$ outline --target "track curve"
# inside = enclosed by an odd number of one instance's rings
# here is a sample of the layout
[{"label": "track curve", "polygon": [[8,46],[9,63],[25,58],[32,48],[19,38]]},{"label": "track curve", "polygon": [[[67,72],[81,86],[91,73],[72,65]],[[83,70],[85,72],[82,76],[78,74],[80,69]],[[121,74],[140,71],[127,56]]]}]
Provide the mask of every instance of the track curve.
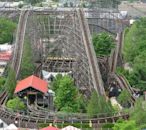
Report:
[{"label": "track curve", "polygon": [[[28,115],[18,112],[13,112],[9,110],[3,106],[2,107],[2,103],[0,107],[0,115],[1,119],[8,123],[8,124],[13,123],[17,120],[19,123],[17,126],[33,128],[38,128],[38,124],[41,123],[47,123],[54,122],[54,120],[56,117],[56,115],[51,115],[51,118],[49,111],[47,114],[49,115],[44,117],[44,114],[41,113],[44,111],[41,111],[39,115],[39,112],[38,115],[36,114],[38,111],[34,114],[30,112]],[[94,81],[94,88],[98,91],[100,95],[105,95],[105,93],[102,81],[101,78],[102,80],[100,73],[94,50],[92,46],[90,36],[89,31],[84,15],[83,11],[79,9],[80,10],[77,10],[80,22],[80,25],[82,29],[82,32],[83,40],[86,50],[90,64],[91,69],[92,73],[92,77]],[[19,73],[21,61],[23,50],[24,38],[26,25],[27,23],[27,19],[29,15],[29,11],[27,10],[23,10],[21,13],[19,20],[18,28],[16,37],[16,41],[14,55],[12,63],[12,67],[13,67],[16,73],[16,78],[17,78]],[[76,122],[85,123],[89,122],[90,121],[95,124],[100,124],[110,122],[114,122],[121,118],[127,119],[130,116],[126,113],[120,113],[113,116],[105,116],[98,118],[82,118],[80,117],[76,119]],[[69,121],[69,117],[65,119],[58,118],[56,122],[60,123],[63,122],[67,122]],[[3,95],[1,95],[0,98],[0,103],[3,102]],[[73,121],[73,118],[70,120]]]},{"label": "track curve", "polygon": [[122,49],[124,42],[123,43],[124,38],[124,34],[123,32],[119,32],[118,34],[117,32],[117,39],[116,37],[117,42],[116,47],[112,55],[111,54],[110,72],[111,74],[117,82],[119,87],[123,90],[126,89],[129,93],[131,96],[131,101],[134,105],[135,99],[135,97],[133,95],[134,93],[132,89],[131,88],[131,87],[125,77],[121,75],[117,75],[116,73],[116,69],[118,60],[118,57],[119,59],[122,51]]}]

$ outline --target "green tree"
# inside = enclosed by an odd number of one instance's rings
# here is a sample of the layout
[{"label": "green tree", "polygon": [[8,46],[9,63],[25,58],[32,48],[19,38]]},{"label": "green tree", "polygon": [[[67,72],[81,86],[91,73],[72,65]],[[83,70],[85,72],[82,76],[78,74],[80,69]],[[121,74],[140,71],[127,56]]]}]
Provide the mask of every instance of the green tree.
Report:
[{"label": "green tree", "polygon": [[91,96],[91,98],[88,105],[87,111],[90,116],[92,116],[98,114],[101,109],[101,107],[99,107],[98,100],[97,102],[98,96],[96,91],[94,91]]},{"label": "green tree", "polygon": [[126,29],[124,48],[124,50],[123,52],[125,61],[130,63],[132,66],[133,72],[131,72],[127,75],[126,76],[129,81],[129,83],[133,86],[137,87],[143,90],[146,90],[145,86],[146,84],[146,51],[146,36],[145,38],[146,32],[146,18],[141,18],[141,19],[137,21],[128,29]]},{"label": "green tree", "polygon": [[55,96],[56,94],[55,101],[55,105],[57,109],[62,111],[69,112],[78,112],[80,108],[80,104],[78,103],[82,102],[78,100],[81,100],[77,87],[74,84],[74,83],[73,79],[69,76],[65,75],[67,76],[63,76],[59,77],[59,76],[55,79],[59,79],[59,81],[57,80],[55,80],[53,84],[54,86]]},{"label": "green tree", "polygon": [[64,7],[68,7],[68,3],[66,3],[68,2],[64,3]]},{"label": "green tree", "polygon": [[87,111],[89,115],[93,117],[93,116],[97,116],[95,115],[102,113],[111,114],[115,111],[114,110],[110,102],[107,102],[103,96],[99,96],[96,91],[93,91],[90,99],[88,104]]},{"label": "green tree", "polygon": [[95,7],[106,8],[118,8],[118,6],[121,2],[121,0],[96,0],[88,2],[91,4],[91,7]]},{"label": "green tree", "polygon": [[83,96],[82,94],[78,94],[78,99],[77,97],[78,101],[77,99],[78,108],[80,113],[86,113],[86,107],[87,109],[86,105],[87,107],[87,102]]},{"label": "green tree", "polygon": [[122,106],[126,106],[130,101],[131,97],[130,93],[126,90],[123,90],[120,95],[119,95],[117,100],[118,100],[121,105],[122,103]]},{"label": "green tree", "polygon": [[59,0],[51,0],[54,2],[59,2]]},{"label": "green tree", "polygon": [[23,0],[27,3],[31,3],[29,4],[34,5],[38,3],[42,2],[42,0]]},{"label": "green tree", "polygon": [[54,79],[52,83],[51,84],[51,89],[56,92],[57,92],[58,87],[59,89],[60,81],[62,80],[63,76],[60,74],[58,74]]},{"label": "green tree", "polygon": [[130,108],[129,111],[130,117],[128,121],[124,121],[123,118],[121,121],[121,119],[116,122],[113,128],[113,130],[140,130],[146,128],[146,102],[141,98],[140,98],[136,100],[134,107]]},{"label": "green tree", "polygon": [[6,78],[4,77],[0,77],[0,87],[4,85],[6,80]]},{"label": "green tree", "polygon": [[25,41],[24,46],[23,54],[21,66],[21,77],[22,79],[27,77],[33,74],[33,73],[35,69],[34,62],[33,64],[32,50],[30,43],[27,41]]},{"label": "green tree", "polygon": [[138,0],[127,0],[131,3],[136,1],[140,1]]},{"label": "green tree", "polygon": [[15,80],[16,75],[14,70],[10,67],[9,66],[8,72],[8,76],[4,85],[4,89],[5,87],[8,92],[9,97],[11,98],[13,96],[14,90],[16,86],[16,78]]},{"label": "green tree", "polygon": [[64,110],[67,111],[72,112],[77,109],[76,98],[75,96],[77,95],[77,91],[75,87],[72,79],[68,76],[64,76],[60,81],[59,88],[57,90],[56,95],[55,104],[57,108],[64,111]]},{"label": "green tree", "polygon": [[145,101],[142,101],[144,100],[140,98],[139,100],[138,98],[133,109],[131,110],[130,117],[131,120],[135,120],[135,123],[136,121],[137,126],[141,126],[146,124],[146,105]]},{"label": "green tree", "polygon": [[112,37],[113,36],[111,36],[107,33],[104,32],[99,34],[94,34],[92,40],[94,47],[95,53],[96,51],[96,56],[109,56],[111,52],[111,50],[115,47],[114,40]]},{"label": "green tree", "polygon": [[13,32],[14,32],[16,28],[16,24],[12,21],[8,19],[4,18],[0,18],[0,44],[2,44],[12,42],[13,38]]},{"label": "green tree", "polygon": [[[101,0],[101,7],[104,8],[118,8],[119,3],[120,5],[120,0]],[[97,1],[98,1],[99,0],[97,0]]]},{"label": "green tree", "polygon": [[16,98],[11,99],[7,102],[6,106],[10,109],[13,110],[25,110],[26,106],[25,105],[20,99],[21,98],[16,97]]},{"label": "green tree", "polygon": [[3,77],[0,77],[0,91],[1,93],[4,89],[4,85],[6,81],[7,80]]},{"label": "green tree", "polygon": [[136,126],[136,125],[135,121],[131,120],[127,121],[117,121],[117,124],[116,122],[113,128],[113,130],[139,130]]}]

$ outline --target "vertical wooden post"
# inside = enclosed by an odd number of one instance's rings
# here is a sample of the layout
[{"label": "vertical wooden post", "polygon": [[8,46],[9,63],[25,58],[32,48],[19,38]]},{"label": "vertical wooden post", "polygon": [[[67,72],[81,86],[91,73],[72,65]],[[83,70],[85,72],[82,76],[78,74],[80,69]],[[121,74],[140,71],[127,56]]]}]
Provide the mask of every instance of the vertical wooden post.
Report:
[{"label": "vertical wooden post", "polygon": [[144,99],[146,102],[146,91],[144,91]]},{"label": "vertical wooden post", "polygon": [[37,98],[38,98],[36,93],[36,101],[35,105],[38,105],[38,101]]}]

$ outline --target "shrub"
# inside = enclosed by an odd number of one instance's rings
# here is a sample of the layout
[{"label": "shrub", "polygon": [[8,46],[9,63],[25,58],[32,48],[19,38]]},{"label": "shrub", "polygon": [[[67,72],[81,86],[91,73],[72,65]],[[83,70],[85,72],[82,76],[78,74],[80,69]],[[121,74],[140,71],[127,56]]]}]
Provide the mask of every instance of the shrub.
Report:
[{"label": "shrub", "polygon": [[109,56],[111,52],[111,50],[115,47],[114,40],[112,37],[113,36],[111,36],[107,33],[104,32],[99,34],[94,34],[92,38],[92,43],[93,41],[94,49],[97,57],[98,56]]},{"label": "shrub", "polygon": [[25,110],[26,106],[24,104],[20,99],[21,98],[15,97],[17,98],[10,99],[7,103],[6,105],[9,109],[14,110]]},{"label": "shrub", "polygon": [[8,92],[9,98],[11,98],[13,96],[14,90],[16,86],[16,78],[15,71],[10,67],[9,66],[8,72],[8,76],[4,85],[4,88],[6,88]]},{"label": "shrub", "polygon": [[16,24],[12,21],[8,19],[4,18],[0,18],[0,44],[11,42],[12,42],[13,38],[13,33],[16,28]]},{"label": "shrub", "polygon": [[127,90],[123,90],[119,96],[118,95],[118,100],[120,104],[125,105],[129,102],[130,102],[131,96],[130,98],[130,94]]},{"label": "shrub", "polygon": [[102,113],[109,114],[109,115],[113,113],[114,111],[114,110],[110,102],[107,102],[105,98],[103,96],[99,96],[95,90],[94,90],[91,96],[91,100],[90,98],[87,109],[87,113],[92,117],[97,116],[97,115]]},{"label": "shrub", "polygon": [[81,110],[81,109],[85,109],[83,98],[79,92],[77,88],[74,84],[74,79],[67,75],[65,76],[57,75],[52,84],[52,88],[55,92],[55,97],[56,95],[55,101],[55,105],[58,110],[66,112],[77,112]]},{"label": "shrub", "polygon": [[29,41],[26,40],[24,44],[23,57],[22,56],[21,70],[21,77],[22,79],[27,77],[33,74],[35,67],[33,61],[32,55],[32,51],[31,44],[30,45]]}]

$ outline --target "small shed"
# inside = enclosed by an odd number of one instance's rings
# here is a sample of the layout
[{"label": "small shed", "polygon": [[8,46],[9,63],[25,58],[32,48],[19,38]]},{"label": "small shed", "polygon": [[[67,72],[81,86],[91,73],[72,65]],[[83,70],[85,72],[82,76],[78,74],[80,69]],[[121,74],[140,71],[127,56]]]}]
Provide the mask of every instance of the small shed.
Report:
[{"label": "small shed", "polygon": [[25,99],[23,100],[27,102],[26,103],[30,105],[33,104],[37,103],[38,105],[49,106],[51,103],[51,107],[53,103],[53,99],[52,95],[49,95],[48,90],[48,83],[45,81],[33,75],[32,75],[28,77],[18,82],[18,83],[15,89],[14,93],[18,95],[20,98]]}]

